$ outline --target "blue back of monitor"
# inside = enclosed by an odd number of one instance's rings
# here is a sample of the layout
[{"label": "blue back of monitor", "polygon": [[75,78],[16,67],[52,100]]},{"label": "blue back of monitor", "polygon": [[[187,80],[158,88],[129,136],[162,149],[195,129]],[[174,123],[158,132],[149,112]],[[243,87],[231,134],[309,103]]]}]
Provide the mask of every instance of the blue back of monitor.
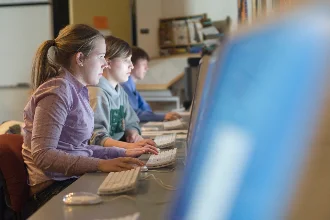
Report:
[{"label": "blue back of monitor", "polygon": [[287,210],[305,157],[315,130],[318,113],[320,112],[326,87],[327,73],[327,59],[329,52],[329,28],[324,26],[329,24],[329,18],[326,10],[315,7],[299,11],[280,21],[233,38],[227,44],[215,57],[217,61],[211,62],[197,118],[197,122],[193,132],[188,160],[181,185],[170,211],[170,219],[191,220],[198,219],[268,220],[281,219]]}]

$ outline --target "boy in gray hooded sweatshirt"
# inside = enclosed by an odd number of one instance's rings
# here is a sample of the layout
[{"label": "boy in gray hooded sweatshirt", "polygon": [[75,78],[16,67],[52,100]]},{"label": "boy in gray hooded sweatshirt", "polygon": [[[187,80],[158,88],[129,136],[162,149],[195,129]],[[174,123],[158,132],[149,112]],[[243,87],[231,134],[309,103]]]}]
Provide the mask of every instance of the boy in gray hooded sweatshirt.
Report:
[{"label": "boy in gray hooded sweatshirt", "polygon": [[157,151],[155,142],[149,139],[143,139],[140,134],[139,120],[135,112],[129,103],[128,97],[124,90],[119,84],[127,81],[131,71],[134,67],[131,61],[132,50],[128,43],[120,39],[113,36],[109,36],[105,38],[106,40],[106,53],[105,58],[108,64],[108,68],[104,69],[98,85],[88,87],[91,107],[93,108],[94,114],[94,129],[92,137],[90,141],[91,144],[100,145],[106,147],[110,147],[114,146],[127,149],[136,150],[143,148],[147,152],[157,154]]}]

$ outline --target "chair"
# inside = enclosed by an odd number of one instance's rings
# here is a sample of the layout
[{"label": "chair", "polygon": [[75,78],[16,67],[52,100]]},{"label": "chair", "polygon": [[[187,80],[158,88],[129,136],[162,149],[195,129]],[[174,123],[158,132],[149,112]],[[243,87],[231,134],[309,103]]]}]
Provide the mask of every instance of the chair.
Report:
[{"label": "chair", "polygon": [[27,183],[28,175],[23,161],[22,152],[21,154],[23,139],[22,135],[10,134],[4,134],[0,136],[0,210],[3,216],[0,216],[0,219],[21,219],[22,217],[21,212],[26,204],[29,198],[29,187]]}]

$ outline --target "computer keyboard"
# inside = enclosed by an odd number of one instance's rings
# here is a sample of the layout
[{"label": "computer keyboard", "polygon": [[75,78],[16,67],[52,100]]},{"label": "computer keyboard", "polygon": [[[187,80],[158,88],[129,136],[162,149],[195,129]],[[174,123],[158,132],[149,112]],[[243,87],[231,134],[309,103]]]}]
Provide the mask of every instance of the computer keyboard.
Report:
[{"label": "computer keyboard", "polygon": [[158,148],[166,148],[171,147],[175,145],[176,138],[176,134],[174,133],[172,134],[164,135],[160,135],[155,137],[154,141],[156,144]]},{"label": "computer keyboard", "polygon": [[149,122],[148,122],[142,125],[144,126],[141,127],[158,127],[161,126],[159,127],[163,126],[163,122],[155,122],[151,121]]},{"label": "computer keyboard", "polygon": [[182,122],[182,120],[178,119],[176,120],[163,122],[163,125],[165,130],[169,130],[182,129],[184,126]]},{"label": "computer keyboard", "polygon": [[161,130],[157,127],[142,127],[141,129],[142,133],[144,131],[157,131]]},{"label": "computer keyboard", "polygon": [[129,191],[135,188],[140,171],[141,167],[137,167],[135,168],[130,170],[119,172],[110,172],[98,189],[98,194],[103,195],[117,194],[118,193]]},{"label": "computer keyboard", "polygon": [[149,168],[159,168],[169,166],[174,164],[176,159],[177,151],[177,150],[175,147],[174,149],[163,151],[162,151],[157,155],[152,155],[150,156],[148,162],[147,160],[146,166]]}]

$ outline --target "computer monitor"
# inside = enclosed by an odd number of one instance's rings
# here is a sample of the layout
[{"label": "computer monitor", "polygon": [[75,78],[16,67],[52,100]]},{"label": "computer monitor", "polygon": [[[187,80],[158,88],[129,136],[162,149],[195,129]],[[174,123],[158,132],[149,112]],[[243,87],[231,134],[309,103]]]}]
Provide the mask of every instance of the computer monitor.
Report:
[{"label": "computer monitor", "polygon": [[[304,184],[299,182],[304,175],[306,162],[313,153],[307,154],[317,146],[317,133],[329,136],[326,132],[321,132],[317,122],[326,120],[320,119],[320,113],[324,108],[325,93],[329,93],[326,87],[329,82],[328,66],[330,31],[329,25],[330,19],[329,7],[309,6],[278,17],[276,21],[272,21],[232,37],[217,55],[213,70],[208,71],[207,79],[212,76],[200,103],[208,104],[199,110],[195,128],[199,132],[194,134],[191,149],[179,189],[176,193],[169,216],[170,220],[225,220],[229,219],[238,220],[273,220],[290,218],[297,191],[304,188]],[[304,211],[298,200],[296,212]],[[324,206],[329,208],[329,197],[326,197]],[[329,171],[324,175],[328,179]]]},{"label": "computer monitor", "polygon": [[184,86],[185,98],[184,105],[185,105],[187,109],[189,105],[190,107],[193,99],[194,93],[196,87],[198,76],[198,71],[199,63],[201,58],[199,57],[191,57],[187,59],[188,65],[189,66],[185,68],[184,75],[184,82],[183,80]]},{"label": "computer monitor", "polygon": [[193,100],[190,109],[191,114],[189,122],[187,138],[187,150],[189,150],[189,146],[191,145],[191,139],[193,136],[193,129],[195,125],[197,119],[197,115],[198,111],[199,111],[202,94],[205,84],[208,69],[209,65],[210,57],[209,55],[206,55],[201,58],[198,73],[197,81],[193,97]]}]

